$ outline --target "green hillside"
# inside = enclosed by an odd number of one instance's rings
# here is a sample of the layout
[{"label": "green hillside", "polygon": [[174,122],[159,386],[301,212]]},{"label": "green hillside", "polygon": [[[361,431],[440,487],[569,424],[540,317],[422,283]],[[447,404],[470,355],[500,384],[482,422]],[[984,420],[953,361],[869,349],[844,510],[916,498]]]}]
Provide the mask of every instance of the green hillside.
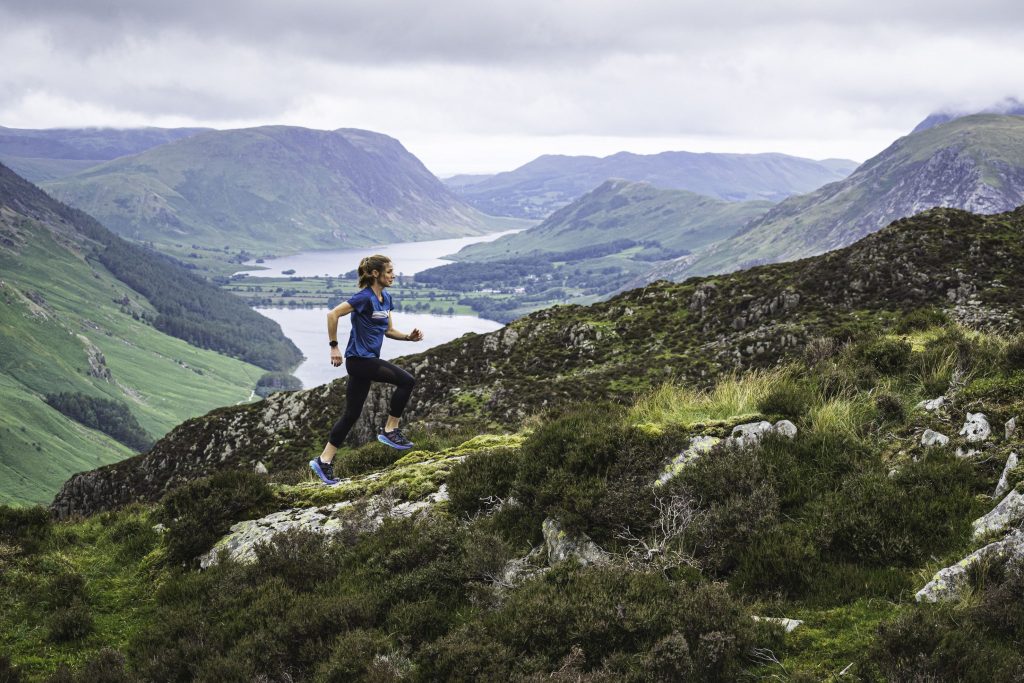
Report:
[{"label": "green hillside", "polygon": [[45,183],[45,188],[56,197],[91,214],[117,233],[135,239],[163,244],[181,242],[216,247],[271,249],[279,253],[304,249],[322,249],[472,235],[502,228],[502,220],[487,218],[455,197],[398,141],[383,135],[354,129],[321,131],[282,126],[268,126],[248,129],[205,132],[98,166],[69,177]]},{"label": "green hillside", "polygon": [[690,276],[725,272],[764,263],[796,259],[829,251],[852,243],[894,221],[935,206],[958,208],[985,214],[1010,210],[1024,203],[1024,117],[986,114],[964,117],[908,135],[862,165],[848,178],[825,186],[813,192],[785,200],[734,237],[714,245],[696,257],[655,271],[651,277],[663,277],[679,281]]},{"label": "green hillside", "polygon": [[609,180],[564,208],[557,211],[536,227],[486,243],[467,246],[454,256],[457,260],[484,261],[544,254],[554,255],[627,239],[642,244],[646,247],[640,254],[640,261],[664,260],[699,248],[728,236],[768,210],[773,205],[766,201],[730,202],[682,190],[660,189],[649,183]]},{"label": "green hillside", "polygon": [[[0,428],[0,502],[26,504],[48,501],[71,474],[123,459],[133,452],[107,435],[85,427],[49,406],[46,397],[61,393],[84,397],[69,402],[88,409],[88,398],[114,400],[151,442],[184,420],[223,405],[248,401],[264,368],[201,349],[158,330],[170,305],[167,298],[175,289],[166,279],[176,267],[179,277],[191,282],[189,298],[221,297],[227,305],[245,306],[207,284],[189,281],[186,272],[156,255],[125,244],[83,215],[59,205],[7,169],[0,167]],[[123,276],[148,267],[149,286],[161,286],[163,312],[103,264],[108,263]],[[268,338],[259,328],[234,327],[265,350],[287,340]],[[100,402],[92,401],[105,420],[120,419]],[[125,433],[121,423],[109,425],[109,433]],[[219,321],[211,315],[206,321],[213,330]]]},{"label": "green hillside", "polygon": [[669,152],[651,155],[642,155],[623,152],[606,157],[544,155],[512,171],[477,178],[456,176],[448,185],[469,203],[487,214],[537,219],[547,218],[551,213],[569,204],[609,179],[616,178],[650,183],[660,188],[685,190],[728,201],[764,200],[779,201],[791,195],[810,191],[826,183],[842,179],[856,167],[855,162],[835,159],[817,161],[780,154],[740,154]]}]

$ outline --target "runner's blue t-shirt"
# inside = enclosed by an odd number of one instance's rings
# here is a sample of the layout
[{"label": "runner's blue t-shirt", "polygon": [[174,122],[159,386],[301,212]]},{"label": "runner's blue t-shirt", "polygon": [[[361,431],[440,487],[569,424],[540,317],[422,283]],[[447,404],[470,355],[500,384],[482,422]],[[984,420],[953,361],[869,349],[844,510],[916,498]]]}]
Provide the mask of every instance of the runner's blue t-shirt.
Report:
[{"label": "runner's blue t-shirt", "polygon": [[378,300],[371,287],[366,287],[351,297],[347,303],[354,309],[351,315],[352,328],[345,352],[345,356],[379,358],[384,335],[389,325],[389,313],[392,309],[392,298],[387,291],[382,291],[382,300]]}]

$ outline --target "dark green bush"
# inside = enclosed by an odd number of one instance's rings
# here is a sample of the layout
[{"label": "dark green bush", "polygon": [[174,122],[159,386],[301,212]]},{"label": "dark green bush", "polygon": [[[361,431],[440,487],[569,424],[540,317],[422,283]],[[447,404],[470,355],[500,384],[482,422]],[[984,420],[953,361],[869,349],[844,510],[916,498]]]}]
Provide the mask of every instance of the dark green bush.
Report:
[{"label": "dark green bush", "polygon": [[40,602],[54,608],[71,606],[77,600],[81,600],[85,594],[85,581],[81,574],[74,571],[61,571],[48,579],[44,584],[39,598]]},{"label": "dark green bush", "polygon": [[638,668],[642,661],[650,661],[654,650],[665,657],[661,665],[673,681],[732,681],[746,664],[746,654],[755,641],[756,626],[722,584],[704,584],[693,588],[682,582],[670,582],[659,574],[624,572],[619,569],[583,569],[563,564],[539,579],[522,585],[496,610],[481,613],[429,646],[420,660],[422,680],[510,680],[512,672],[555,672],[577,648],[576,664],[582,672],[600,671],[604,662],[632,667],[632,676],[621,676],[616,680],[640,680]]},{"label": "dark green bush", "polygon": [[119,555],[126,560],[136,560],[144,556],[156,547],[160,539],[160,534],[153,528],[153,524],[147,519],[118,514],[112,525],[107,532],[108,539],[116,545]]},{"label": "dark green bush", "polygon": [[471,516],[486,508],[497,500],[507,498],[513,484],[517,469],[517,462],[514,449],[499,449],[494,451],[471,456],[454,467],[448,477],[449,509],[455,514],[461,516]]},{"label": "dark green bush", "polygon": [[169,492],[161,501],[158,517],[169,528],[164,536],[169,560],[176,563],[191,563],[229,530],[233,523],[246,518],[257,517],[270,510],[273,500],[272,493],[265,479],[247,470],[231,470],[190,482]]},{"label": "dark green bush", "polygon": [[843,480],[839,488],[824,494],[808,513],[814,519],[828,559],[853,562],[874,566],[912,566],[967,540],[975,508],[974,497],[984,485],[969,462],[948,455],[930,454],[914,462],[907,463],[896,476],[889,476],[880,465],[859,471]]},{"label": "dark green bush", "polygon": [[534,530],[532,542],[539,542],[541,522],[546,515],[558,518],[568,532],[585,531],[599,543],[608,542],[622,526],[645,528],[653,517],[651,485],[662,465],[679,451],[686,440],[684,435],[675,433],[654,437],[624,423],[622,408],[611,405],[593,404],[577,408],[547,422],[532,433],[521,449],[512,494],[533,517]]},{"label": "dark green bush", "polygon": [[812,399],[810,387],[805,386],[794,381],[786,381],[779,384],[768,393],[758,404],[758,410],[765,415],[775,415],[795,420],[801,417],[806,413]]},{"label": "dark green bush", "polygon": [[49,536],[51,528],[51,516],[49,510],[42,506],[27,507],[23,508],[0,505],[0,541],[7,544],[19,546],[23,552],[30,554],[36,552],[43,541]]},{"label": "dark green bush", "polygon": [[902,334],[906,334],[917,331],[924,330],[949,323],[949,317],[942,311],[935,308],[919,308],[904,314],[899,320],[896,325],[896,332]]},{"label": "dark green bush", "polygon": [[18,669],[12,665],[9,656],[0,653],[0,682],[5,683],[21,683],[22,678]]},{"label": "dark green bush", "polygon": [[[910,607],[879,627],[877,636],[868,653],[867,667],[874,668],[882,680],[903,681],[961,681],[967,683],[1007,683],[1019,681],[1024,670],[1024,657],[1020,654],[1016,641],[1004,638],[984,627],[969,611],[965,612],[943,604],[923,604]],[[1022,609],[1017,602],[1016,610]]]},{"label": "dark green bush", "polygon": [[125,668],[126,662],[125,658],[119,651],[109,648],[102,648],[97,654],[86,662],[76,673],[66,666],[62,664],[54,675],[48,679],[46,683],[133,683],[138,680],[134,675]]},{"label": "dark green bush", "polygon": [[52,612],[48,620],[48,638],[54,642],[65,642],[79,640],[90,634],[93,629],[93,621],[92,616],[86,604],[82,600],[77,600],[65,607],[59,607]]},{"label": "dark green bush", "polygon": [[879,373],[885,375],[896,375],[902,373],[908,366],[911,358],[912,350],[911,344],[907,340],[882,338],[866,345],[861,352],[862,357]]},{"label": "dark green bush", "polygon": [[1007,371],[1017,371],[1024,370],[1024,334],[1018,334],[1010,340],[1005,350],[1005,363]]},{"label": "dark green bush", "polygon": [[890,423],[901,424],[905,422],[907,415],[906,409],[902,401],[898,396],[888,393],[881,393],[875,396],[874,404],[879,418],[883,423]]}]

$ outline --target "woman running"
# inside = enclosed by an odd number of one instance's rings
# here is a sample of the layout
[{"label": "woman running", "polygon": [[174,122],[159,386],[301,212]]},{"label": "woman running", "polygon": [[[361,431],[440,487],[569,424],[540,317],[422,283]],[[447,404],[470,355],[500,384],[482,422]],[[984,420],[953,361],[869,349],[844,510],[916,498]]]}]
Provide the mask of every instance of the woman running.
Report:
[{"label": "woman running", "polygon": [[419,341],[423,339],[422,331],[415,328],[408,334],[396,330],[391,324],[392,298],[386,290],[394,281],[394,270],[390,259],[380,254],[362,258],[358,271],[360,291],[330,311],[327,316],[331,364],[336,367],[341,365],[343,358],[337,343],[337,327],[340,318],[351,313],[352,328],[344,356],[345,365],[348,375],[345,413],[333,427],[322,454],[308,463],[313,471],[324,483],[333,484],[339,481],[334,478],[332,462],[338,449],[359,417],[373,381],[384,382],[396,385],[390,404],[389,416],[377,439],[392,448],[404,450],[414,446],[399,430],[399,422],[416,380],[410,373],[379,358],[383,337],[406,341]]}]

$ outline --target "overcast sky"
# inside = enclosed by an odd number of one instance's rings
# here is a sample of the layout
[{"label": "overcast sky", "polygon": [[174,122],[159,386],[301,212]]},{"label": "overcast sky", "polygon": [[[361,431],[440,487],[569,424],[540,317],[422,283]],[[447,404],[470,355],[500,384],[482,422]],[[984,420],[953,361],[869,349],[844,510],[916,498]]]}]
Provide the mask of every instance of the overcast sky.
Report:
[{"label": "overcast sky", "polygon": [[647,154],[667,150],[750,152],[777,151],[815,158],[844,157],[861,161],[877,153],[933,110],[980,108],[1009,96],[1024,97],[1024,3],[1014,0],[904,2],[897,0],[717,0],[701,2],[682,0],[506,0],[292,0],[288,1],[169,0],[0,0],[0,126],[32,128],[75,126],[204,126],[228,128],[275,123],[321,128],[361,127],[395,136],[437,175],[508,170],[545,153],[605,155],[624,150]]}]

